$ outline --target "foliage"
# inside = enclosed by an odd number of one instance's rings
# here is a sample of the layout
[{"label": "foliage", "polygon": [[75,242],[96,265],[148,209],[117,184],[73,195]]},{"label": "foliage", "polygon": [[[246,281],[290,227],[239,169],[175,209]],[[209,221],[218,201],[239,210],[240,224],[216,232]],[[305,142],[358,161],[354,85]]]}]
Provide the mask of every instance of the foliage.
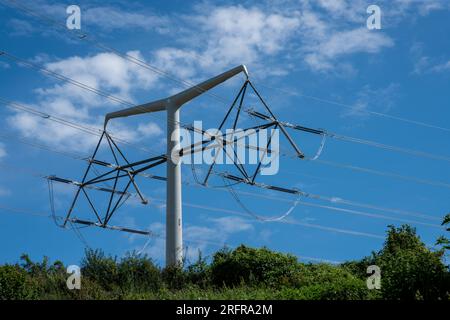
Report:
[{"label": "foliage", "polygon": [[171,266],[164,268],[162,271],[162,277],[164,281],[164,282],[169,289],[174,289],[179,290],[186,286],[187,282],[187,275],[185,271],[180,267],[176,266]]},{"label": "foliage", "polygon": [[288,254],[284,254],[271,251],[266,248],[257,249],[251,248],[242,245],[232,251],[225,248],[214,255],[211,267],[211,272],[212,282],[218,286],[234,286],[242,284],[253,285],[259,285],[278,286],[293,283],[297,276],[300,269],[296,257]]},{"label": "foliage", "polygon": [[0,300],[15,300],[32,299],[37,297],[36,285],[33,281],[28,275],[26,271],[17,265],[4,265],[0,267]]},{"label": "foliage", "polygon": [[211,269],[206,260],[202,255],[200,250],[197,261],[187,267],[186,271],[187,275],[187,278],[190,283],[194,284],[203,288],[207,288],[211,282]]},{"label": "foliage", "polygon": [[135,292],[152,291],[158,291],[162,286],[162,277],[159,268],[154,264],[152,260],[145,256],[138,255],[135,251],[128,254],[123,258],[118,266],[118,281],[122,289]]},{"label": "foliage", "polygon": [[[438,238],[436,242],[436,245],[441,245],[444,250],[450,250],[450,240],[447,238],[443,236],[442,236]],[[444,217],[442,224],[444,226],[446,226],[446,231],[449,231],[450,233],[450,213]]]},{"label": "foliage", "polygon": [[93,280],[106,290],[110,291],[116,289],[115,286],[119,281],[119,273],[117,259],[116,257],[106,256],[102,250],[86,249],[85,256],[81,264],[81,274]]},{"label": "foliage", "polygon": [[[427,248],[417,235],[415,229],[405,225],[399,228],[389,227],[384,245],[380,250],[360,260],[350,261],[337,265],[322,263],[300,263],[295,256],[272,251],[266,248],[250,248],[242,245],[234,250],[224,248],[213,255],[208,261],[200,253],[196,262],[188,266],[161,269],[147,256],[132,252],[120,259],[107,255],[102,250],[87,250],[81,264],[82,281],[80,290],[68,290],[66,284],[68,275],[62,262],[58,261],[51,264],[46,256],[41,262],[33,262],[28,255],[21,255],[21,264],[0,266],[0,299],[226,299],[286,299],[355,300],[378,299],[422,299],[426,300],[449,299],[450,277],[449,269],[443,263],[444,248],[438,251],[433,251]],[[381,290],[369,290],[366,285],[367,269],[371,265],[378,265],[381,270]]]},{"label": "foliage", "polygon": [[449,290],[450,288],[449,273],[442,261],[443,251],[434,252],[428,249],[416,234],[415,229],[408,226],[404,226],[397,228],[390,226],[387,235],[387,239],[382,250],[375,255],[375,262],[382,270],[381,284],[383,297],[387,299],[448,299]]},{"label": "foliage", "polygon": [[364,300],[369,298],[369,291],[366,286],[365,282],[353,276],[345,278],[339,278],[323,283],[314,284],[297,288],[289,288],[291,287],[283,288],[278,294],[277,299],[313,300]]}]

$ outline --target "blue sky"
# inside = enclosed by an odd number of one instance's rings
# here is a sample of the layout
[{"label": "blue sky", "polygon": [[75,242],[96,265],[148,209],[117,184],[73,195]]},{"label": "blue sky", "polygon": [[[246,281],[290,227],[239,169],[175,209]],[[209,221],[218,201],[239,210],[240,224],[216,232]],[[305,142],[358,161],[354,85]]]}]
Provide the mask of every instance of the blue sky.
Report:
[{"label": "blue sky", "polygon": [[[328,1],[265,1],[171,1],[163,3],[159,1],[80,1],[82,30],[109,46],[143,60],[178,79],[195,83],[240,64],[246,64],[253,82],[279,119],[336,133],[426,153],[420,156],[328,138],[319,160],[310,161],[281,157],[279,173],[275,176],[259,177],[257,181],[292,188],[332,198],[331,202],[303,198],[285,220],[278,222],[261,222],[246,214],[225,188],[196,188],[190,165],[183,166],[183,199],[184,234],[188,260],[194,260],[199,249],[208,256],[224,244],[262,246],[294,254],[306,261],[313,259],[335,261],[361,258],[380,248],[388,225],[413,224],[425,243],[431,246],[443,231],[439,226],[441,217],[449,211],[450,173],[449,153],[450,141],[449,110],[450,44],[448,40],[450,7],[447,1]],[[139,187],[151,201],[146,207],[131,198],[116,214],[110,223],[158,232],[162,237],[154,239],[95,228],[81,228],[82,239],[72,230],[58,228],[49,217],[50,211],[47,182],[38,175],[51,175],[80,180],[87,163],[70,157],[74,154],[86,156],[92,153],[97,137],[32,114],[2,105],[0,137],[0,262],[14,262],[25,252],[40,260],[44,255],[70,263],[79,263],[86,245],[120,256],[131,250],[142,250],[161,263],[164,259],[165,183],[141,178]],[[136,104],[152,101],[181,90],[183,85],[83,41],[71,39],[69,35],[17,9],[0,6],[0,50]],[[0,97],[85,126],[100,127],[105,114],[124,106],[16,63],[4,55],[0,60]],[[110,131],[141,149],[123,145],[125,154],[135,161],[164,151],[165,115],[156,114],[112,121]],[[235,188],[248,209],[262,216],[276,216],[288,211],[296,197],[243,185]],[[204,127],[217,127],[228,105],[206,94],[182,108],[181,121],[186,124],[202,119]],[[26,6],[65,25],[66,7],[72,3],[36,1],[19,1]],[[54,184],[56,214],[64,215],[73,196],[73,187]],[[230,103],[245,79],[239,75],[212,92]],[[291,132],[297,144],[312,157],[321,143],[320,137]],[[382,30],[368,30],[366,8],[371,4],[380,5]],[[245,107],[257,106],[255,96],[250,94]],[[90,217],[86,207],[80,207],[79,216]],[[285,141],[281,140],[283,151],[293,153]],[[338,199],[356,202],[361,206],[349,206]],[[254,124],[248,117],[243,119],[242,126]],[[222,185],[222,181],[215,176],[210,184]],[[163,166],[150,173],[165,174]],[[202,175],[205,167],[199,166],[195,169]],[[223,166],[217,169],[226,172],[231,167]],[[439,155],[444,159],[434,159],[429,155]],[[98,196],[99,206],[106,198]]]}]

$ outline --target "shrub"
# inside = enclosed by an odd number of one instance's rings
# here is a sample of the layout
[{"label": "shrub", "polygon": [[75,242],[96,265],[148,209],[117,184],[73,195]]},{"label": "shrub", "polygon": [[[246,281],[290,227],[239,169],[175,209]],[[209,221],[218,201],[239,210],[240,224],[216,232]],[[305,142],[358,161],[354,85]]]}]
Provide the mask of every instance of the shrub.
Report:
[{"label": "shrub", "polygon": [[369,292],[364,281],[353,276],[346,278],[337,278],[332,281],[319,284],[314,284],[297,288],[284,288],[277,294],[276,299],[287,299],[310,300],[363,300],[369,298]]},{"label": "shrub", "polygon": [[119,278],[117,262],[117,259],[110,256],[105,256],[104,252],[100,250],[87,249],[84,257],[81,264],[81,274],[86,277],[98,283],[102,287],[107,290],[111,290],[115,289],[118,283]]},{"label": "shrub", "polygon": [[0,267],[0,300],[14,300],[33,299],[38,296],[38,291],[35,282],[30,278],[25,270],[16,265],[5,265]]},{"label": "shrub", "polygon": [[123,291],[125,289],[137,292],[141,292],[146,290],[155,291],[160,289],[162,285],[162,281],[160,271],[151,260],[144,256],[139,255],[136,252],[128,253],[126,257],[122,259],[118,267],[118,271],[119,283]]},{"label": "shrub", "polygon": [[218,286],[235,286],[244,283],[250,285],[262,285],[275,286],[288,285],[292,284],[295,280],[299,271],[298,266],[297,258],[293,256],[271,251],[266,248],[256,249],[250,248],[242,245],[233,251],[224,249],[214,254],[211,266],[211,275],[213,283]]},{"label": "shrub", "polygon": [[192,264],[187,267],[186,272],[187,280],[192,284],[197,285],[202,288],[205,288],[211,285],[211,272],[210,267],[207,262],[202,256],[201,252],[199,252],[198,258],[196,262]]},{"label": "shrub", "polygon": [[339,279],[347,280],[348,279],[353,279],[358,278],[352,274],[348,271],[340,266],[323,263],[310,263],[302,266],[302,271],[298,279],[298,284],[301,286],[306,286],[327,284],[336,282],[338,278]]},{"label": "shrub", "polygon": [[369,275],[367,272],[367,268],[371,265],[375,265],[375,258],[371,256],[372,257],[366,257],[361,260],[355,261],[351,261],[345,262],[340,265],[340,267],[349,272],[353,275],[360,279],[366,280]]},{"label": "shrub", "polygon": [[381,288],[384,298],[389,299],[400,299],[404,300],[421,299],[431,300],[442,299],[448,299],[449,288],[449,278],[448,273],[439,256],[432,252],[415,252],[408,250],[398,252],[394,255],[384,255],[378,262],[382,272],[381,279]]},{"label": "shrub", "polygon": [[181,267],[175,266],[168,266],[162,270],[162,278],[167,287],[170,289],[178,290],[184,288],[188,283],[188,278],[186,273]]},{"label": "shrub", "polygon": [[448,299],[450,290],[449,273],[442,261],[443,251],[433,252],[429,250],[416,234],[416,230],[408,226],[404,226],[397,228],[390,226],[388,233],[387,239],[382,250],[376,256],[376,263],[381,269],[381,288],[384,299],[401,299],[405,300],[420,299]]}]

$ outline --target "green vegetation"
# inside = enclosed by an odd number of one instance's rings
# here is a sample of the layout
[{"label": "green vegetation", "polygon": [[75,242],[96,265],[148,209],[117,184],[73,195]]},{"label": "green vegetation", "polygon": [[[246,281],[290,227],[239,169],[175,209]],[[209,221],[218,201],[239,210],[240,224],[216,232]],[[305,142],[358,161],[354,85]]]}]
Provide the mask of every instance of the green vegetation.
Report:
[{"label": "green vegetation", "polygon": [[[81,264],[82,281],[80,290],[68,290],[66,286],[67,275],[65,266],[59,260],[50,265],[47,258],[37,263],[30,260],[27,255],[22,255],[20,264],[0,266],[0,299],[317,299],[336,300],[391,299],[446,300],[450,299],[450,271],[443,261],[448,245],[443,236],[438,240],[443,249],[436,251],[429,250],[416,234],[414,229],[406,225],[399,228],[389,227],[384,245],[382,249],[359,261],[352,261],[337,265],[321,263],[300,263],[295,256],[274,252],[266,248],[255,249],[244,246],[231,250],[225,248],[217,252],[208,260],[199,255],[197,262],[184,268],[161,269],[148,257],[131,253],[120,259],[106,255],[100,250],[87,250]],[[378,265],[381,270],[381,290],[368,290],[366,283],[368,265]],[[443,224],[448,224],[449,220],[447,215]]]}]

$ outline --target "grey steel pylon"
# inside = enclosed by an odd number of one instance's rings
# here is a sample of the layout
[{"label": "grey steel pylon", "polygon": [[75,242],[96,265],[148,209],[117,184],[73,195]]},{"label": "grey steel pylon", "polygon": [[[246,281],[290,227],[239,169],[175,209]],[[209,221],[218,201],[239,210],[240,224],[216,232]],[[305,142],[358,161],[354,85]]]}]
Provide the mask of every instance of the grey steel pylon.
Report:
[{"label": "grey steel pylon", "polygon": [[167,163],[166,225],[166,266],[181,265],[183,260],[182,219],[182,201],[181,178],[181,167],[178,156],[175,160],[170,156],[174,147],[179,145],[180,141],[179,128],[180,130],[180,108],[186,103],[194,99],[205,92],[224,82],[234,76],[242,72],[248,77],[248,73],[245,65],[241,65],[172,96],[166,98],[122,110],[110,113],[105,116],[105,131],[108,121],[114,118],[126,117],[139,114],[161,111],[166,111],[167,115],[167,156],[169,156]]}]

